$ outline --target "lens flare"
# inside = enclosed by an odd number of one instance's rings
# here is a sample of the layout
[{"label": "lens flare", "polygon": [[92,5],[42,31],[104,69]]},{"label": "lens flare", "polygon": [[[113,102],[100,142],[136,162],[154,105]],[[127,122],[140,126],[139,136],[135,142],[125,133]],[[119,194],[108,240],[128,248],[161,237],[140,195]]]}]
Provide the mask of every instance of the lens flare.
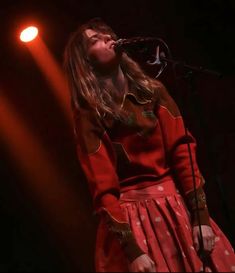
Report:
[{"label": "lens flare", "polygon": [[38,34],[38,29],[36,28],[37,27],[32,26],[28,27],[21,32],[20,36],[20,40],[23,42],[29,42],[35,39]]}]

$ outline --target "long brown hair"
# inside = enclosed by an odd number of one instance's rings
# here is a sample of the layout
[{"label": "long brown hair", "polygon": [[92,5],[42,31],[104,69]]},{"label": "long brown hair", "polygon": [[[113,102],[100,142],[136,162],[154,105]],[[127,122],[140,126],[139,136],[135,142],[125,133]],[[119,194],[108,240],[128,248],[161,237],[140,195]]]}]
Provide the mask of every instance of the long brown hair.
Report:
[{"label": "long brown hair", "polygon": [[[84,31],[87,29],[92,29],[99,32],[110,34],[113,40],[117,40],[117,36],[110,27],[99,18],[95,18],[82,25],[71,35],[64,52],[64,67],[67,77],[71,94],[71,103],[74,110],[78,110],[85,105],[93,109],[99,114],[103,114],[108,113],[117,118],[122,116],[122,111],[113,98],[112,90],[108,90],[102,86],[91,66],[87,57]],[[158,82],[144,73],[138,64],[125,53],[123,53],[121,59],[120,66],[129,83],[134,88],[138,91],[139,97],[148,98],[152,97],[154,90],[158,86]]]}]

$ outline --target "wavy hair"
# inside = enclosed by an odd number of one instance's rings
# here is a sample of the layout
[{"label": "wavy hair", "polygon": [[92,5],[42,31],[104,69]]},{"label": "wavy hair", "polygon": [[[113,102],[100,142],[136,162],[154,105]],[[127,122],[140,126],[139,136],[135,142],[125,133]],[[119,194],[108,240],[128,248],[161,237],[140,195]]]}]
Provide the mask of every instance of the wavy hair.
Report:
[{"label": "wavy hair", "polygon": [[[87,57],[85,38],[85,29],[92,29],[99,32],[111,35],[112,39],[117,40],[117,36],[110,27],[99,18],[94,18],[79,27],[70,37],[64,52],[64,68],[68,81],[71,97],[71,103],[73,110],[79,110],[79,108],[85,106],[95,110],[99,114],[109,114],[115,118],[119,118],[123,116],[123,111],[117,103],[113,100],[113,94],[112,90],[107,90],[101,83],[91,66]],[[138,64],[125,53],[122,53],[120,66],[131,87],[136,89],[140,97],[149,99],[153,96],[154,90],[158,86],[158,81],[150,77],[142,70]]]}]

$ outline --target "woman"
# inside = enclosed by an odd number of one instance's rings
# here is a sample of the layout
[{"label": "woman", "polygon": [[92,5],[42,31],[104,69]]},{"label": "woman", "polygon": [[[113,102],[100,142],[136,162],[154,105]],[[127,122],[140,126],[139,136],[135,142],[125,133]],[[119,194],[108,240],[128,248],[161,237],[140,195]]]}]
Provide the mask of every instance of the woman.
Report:
[{"label": "woman", "polygon": [[[192,135],[185,131],[182,117],[177,106],[162,83],[146,75],[137,64],[123,52],[114,48],[117,37],[109,26],[100,20],[94,19],[81,26],[70,38],[65,51],[65,68],[70,86],[78,157],[90,187],[95,209],[100,218],[97,234],[95,264],[97,272],[161,272],[176,271],[198,272],[206,268],[206,271],[235,271],[235,262],[234,251],[224,234],[209,216],[203,187],[204,181],[196,161],[196,142]],[[190,162],[187,144],[190,144],[192,155],[192,166]],[[206,257],[206,262],[203,267],[202,259]],[[200,244],[200,233],[203,239]],[[195,185],[196,191],[192,191]]]}]

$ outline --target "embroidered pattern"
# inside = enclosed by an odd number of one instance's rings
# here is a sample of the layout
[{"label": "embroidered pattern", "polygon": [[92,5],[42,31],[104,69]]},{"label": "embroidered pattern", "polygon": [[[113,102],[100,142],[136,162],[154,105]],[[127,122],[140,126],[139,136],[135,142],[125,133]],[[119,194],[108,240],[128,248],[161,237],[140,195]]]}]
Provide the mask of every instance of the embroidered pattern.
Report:
[{"label": "embroidered pattern", "polygon": [[[206,206],[206,196],[203,190],[199,191],[201,192],[197,192],[198,208],[200,209],[204,209]],[[196,205],[196,199],[194,196],[189,202],[191,207],[193,210],[197,208]]]},{"label": "embroidered pattern", "polygon": [[156,117],[153,111],[151,110],[144,110],[143,112],[142,110],[142,115],[147,118],[151,118],[155,119]]},{"label": "embroidered pattern", "polygon": [[135,115],[132,111],[127,118],[125,122],[126,122],[127,125],[132,126],[135,124],[136,120],[136,119]]}]

